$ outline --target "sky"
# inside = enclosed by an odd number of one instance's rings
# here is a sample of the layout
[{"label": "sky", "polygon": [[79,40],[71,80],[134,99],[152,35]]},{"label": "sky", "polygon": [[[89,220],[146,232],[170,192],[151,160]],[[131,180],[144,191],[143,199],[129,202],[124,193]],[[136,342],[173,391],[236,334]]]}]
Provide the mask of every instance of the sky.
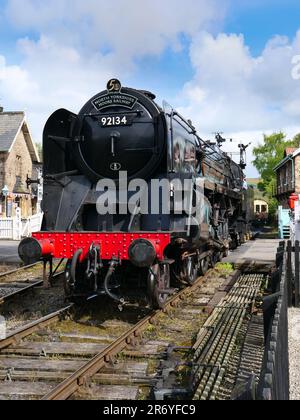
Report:
[{"label": "sky", "polygon": [[240,141],[250,143],[247,173],[248,177],[256,177],[257,173],[252,163],[252,148],[263,140],[263,135],[283,130],[290,139],[300,131],[300,2],[296,0],[150,0],[49,0],[0,0],[0,104],[8,111],[24,110],[35,141],[41,143],[43,127],[48,117],[58,108],[66,108],[77,113],[88,99],[104,89],[108,80],[116,76],[126,86],[151,90],[156,94],[159,102],[165,99],[179,110],[186,117],[192,119],[202,138],[213,138],[213,132],[223,132],[225,137],[234,140],[223,149],[235,152]]}]

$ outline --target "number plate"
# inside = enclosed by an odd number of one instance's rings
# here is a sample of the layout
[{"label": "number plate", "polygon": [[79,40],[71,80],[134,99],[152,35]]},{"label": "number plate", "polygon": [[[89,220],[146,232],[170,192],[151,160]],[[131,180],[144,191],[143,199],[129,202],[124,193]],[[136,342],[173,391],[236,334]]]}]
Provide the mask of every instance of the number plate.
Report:
[{"label": "number plate", "polygon": [[117,116],[109,116],[101,117],[99,120],[101,126],[104,127],[110,127],[127,126],[132,125],[135,116],[131,115],[119,115]]}]

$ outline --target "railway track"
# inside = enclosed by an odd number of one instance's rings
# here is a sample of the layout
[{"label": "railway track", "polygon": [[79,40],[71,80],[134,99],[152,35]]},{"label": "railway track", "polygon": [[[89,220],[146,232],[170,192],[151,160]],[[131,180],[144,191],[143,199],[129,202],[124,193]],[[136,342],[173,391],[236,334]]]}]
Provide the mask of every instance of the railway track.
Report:
[{"label": "railway track", "polygon": [[21,273],[25,273],[39,265],[40,264],[35,264],[27,266],[8,271],[0,274],[0,305],[17,295],[24,293],[34,288],[42,285],[43,281],[42,280],[30,279],[23,280],[23,279],[18,280],[14,280],[15,276]]},{"label": "railway track", "polygon": [[[37,287],[41,287],[43,285],[42,274],[35,274],[29,270],[31,270],[37,267],[41,266],[42,270],[42,263],[38,263],[30,265],[19,268],[0,274],[0,305],[17,296],[27,292]],[[63,274],[63,271],[54,274],[53,279],[57,278]],[[14,278],[17,277],[17,279]]]},{"label": "railway track", "polygon": [[[238,280],[237,287],[232,288],[238,277],[236,273],[227,280],[207,277],[200,279],[192,286],[180,292],[170,299],[164,311],[149,312],[143,319],[136,319],[138,311],[132,309],[131,322],[124,322],[124,313],[116,321],[107,317],[98,327],[82,331],[79,327],[80,323],[62,319],[69,315],[70,306],[18,330],[0,342],[0,399],[34,399],[53,400],[76,399],[128,399],[148,399],[154,395],[159,398],[169,396],[161,393],[162,386],[165,390],[165,362],[174,364],[174,353],[176,369],[168,369],[176,374],[171,387],[179,388],[183,395],[192,390],[180,370],[176,370],[186,358],[190,351],[194,351],[194,361],[203,356],[202,352],[210,345],[209,355],[214,347],[222,352],[223,366],[230,354],[234,338],[249,304],[253,304],[253,299],[262,281],[257,278],[254,286],[248,287],[241,283],[243,277]],[[197,393],[208,374],[204,371],[200,379],[195,373],[193,378],[198,378],[196,397],[201,396]],[[212,331],[216,332],[218,327],[218,345],[213,344]],[[219,372],[214,372],[217,383],[221,382]],[[219,364],[219,359],[214,352],[211,357]],[[213,331],[212,316],[217,326]],[[224,318],[228,321],[223,328],[222,324]],[[227,334],[224,339],[222,332]],[[202,394],[205,395],[206,387]]]}]

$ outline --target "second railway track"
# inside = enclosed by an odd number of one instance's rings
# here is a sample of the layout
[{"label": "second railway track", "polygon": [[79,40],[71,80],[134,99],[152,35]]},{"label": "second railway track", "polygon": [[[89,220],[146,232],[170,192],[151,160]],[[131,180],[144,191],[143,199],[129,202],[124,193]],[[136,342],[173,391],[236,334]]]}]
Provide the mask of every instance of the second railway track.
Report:
[{"label": "second railway track", "polygon": [[[148,312],[144,318],[140,319],[136,310],[132,309],[129,323],[124,313],[114,320],[109,316],[85,329],[83,320],[77,321],[63,320],[70,308],[59,311],[13,333],[0,343],[0,399],[42,399],[49,400],[78,399],[123,399],[127,400],[157,398],[168,398],[168,392],[161,392],[169,386],[171,391],[179,388],[182,398],[195,390],[195,398],[203,398],[206,394],[206,387],[210,384],[209,393],[214,389],[216,381],[219,389],[226,372],[226,365],[245,318],[251,311],[263,280],[260,276],[238,277],[236,273],[225,280],[211,272],[207,277],[199,280],[195,285],[180,292],[170,300],[164,311]],[[167,382],[166,368],[171,374]],[[193,369],[185,368],[192,362]],[[212,364],[216,365],[211,373],[210,369]],[[196,367],[201,366],[201,375]],[[207,370],[202,370],[205,363]],[[238,279],[237,287],[233,287]]]},{"label": "second railway track", "polygon": [[[35,264],[19,268],[5,272],[0,274],[0,305],[12,298],[18,295],[26,292],[36,287],[41,286],[43,283],[42,279],[28,278],[28,271],[35,268],[39,264]],[[19,279],[15,279],[16,276]],[[29,276],[32,277],[32,275]]]},{"label": "second railway track", "polygon": [[[43,286],[42,262],[18,268],[0,274],[0,305],[1,305],[8,301],[37,287]],[[54,274],[53,279],[57,278],[63,274],[63,272],[58,272]],[[40,267],[41,272],[38,271]]]}]

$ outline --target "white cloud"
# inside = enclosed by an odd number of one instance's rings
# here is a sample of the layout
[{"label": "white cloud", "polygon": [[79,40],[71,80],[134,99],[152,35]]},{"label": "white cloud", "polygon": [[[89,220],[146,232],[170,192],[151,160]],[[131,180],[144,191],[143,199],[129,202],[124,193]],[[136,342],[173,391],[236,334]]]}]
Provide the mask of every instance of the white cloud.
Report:
[{"label": "white cloud", "polygon": [[17,48],[23,58],[17,67],[9,65],[4,57],[0,55],[0,94],[3,104],[6,108],[27,110],[29,121],[36,140],[41,140],[42,129],[46,119],[52,111],[59,107],[65,107],[77,112],[88,98],[104,88],[108,79],[112,77],[120,77],[122,81],[129,81],[139,70],[135,63],[135,59],[150,55],[158,56],[169,46],[175,51],[180,51],[182,34],[192,38],[199,30],[210,28],[223,17],[223,9],[217,0],[185,0],[166,0],[162,2],[158,0],[116,0],[112,3],[106,0],[53,0],[49,3],[42,0],[9,0],[5,14],[6,18],[17,28],[19,33],[29,33],[34,35],[18,40]]},{"label": "white cloud", "polygon": [[[281,130],[293,136],[300,131],[300,81],[293,79],[292,74],[292,60],[295,55],[300,52],[300,31],[291,43],[288,38],[277,36],[271,39],[260,56],[254,57],[247,46],[242,35],[230,34],[220,34],[215,37],[205,31],[193,38],[190,50],[191,61],[195,71],[194,79],[187,82],[178,98],[178,102],[186,104],[180,109],[183,114],[192,116],[200,131],[209,136],[214,131],[224,131],[228,137],[232,136],[236,138],[251,138],[254,145],[262,140],[262,133],[270,133]],[[249,153],[249,162],[253,158],[250,148]],[[250,171],[253,176],[254,169],[250,164]]]},{"label": "white cloud", "polygon": [[75,49],[58,44],[53,40],[42,35],[38,42],[34,42],[27,39],[20,40],[18,46],[25,58],[20,66],[9,66],[4,57],[0,55],[0,87],[1,97],[6,100],[2,102],[6,108],[22,110],[26,111],[36,141],[41,141],[43,128],[46,120],[55,109],[63,107],[78,112],[80,108],[89,98],[104,87],[104,81],[109,79],[118,70],[113,64],[109,62],[109,58],[98,55],[89,58],[81,57]]},{"label": "white cloud", "polygon": [[224,7],[216,0],[171,0],[159,1],[161,0],[116,0],[112,3],[106,0],[53,0],[49,3],[42,0],[9,0],[6,14],[16,27],[28,30],[32,29],[48,35],[50,32],[52,37],[86,51],[98,51],[103,48],[110,49],[127,61],[135,57],[148,54],[160,54],[166,47],[171,45],[175,50],[180,48],[180,33],[192,36],[201,29],[210,27],[212,22],[219,20],[224,12]]}]

